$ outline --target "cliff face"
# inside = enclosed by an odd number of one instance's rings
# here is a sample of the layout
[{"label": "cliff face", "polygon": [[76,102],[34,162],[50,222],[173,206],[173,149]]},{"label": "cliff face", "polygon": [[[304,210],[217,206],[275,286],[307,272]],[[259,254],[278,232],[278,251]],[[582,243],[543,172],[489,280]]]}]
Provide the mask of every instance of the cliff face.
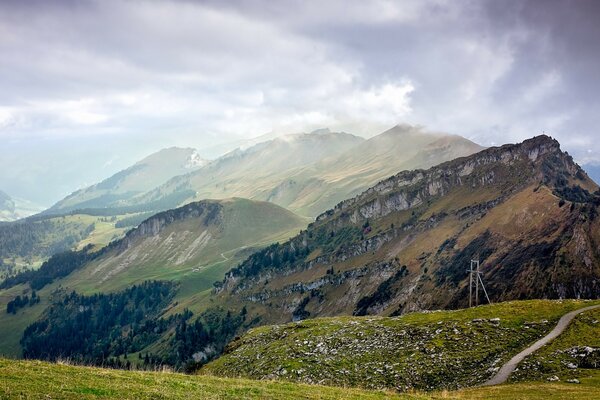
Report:
[{"label": "cliff face", "polygon": [[519,144],[487,149],[472,156],[454,160],[426,170],[404,171],[381,182],[357,196],[320,215],[308,229],[286,243],[275,245],[254,254],[227,275],[226,279],[216,287],[217,296],[249,303],[266,321],[281,322],[292,319],[294,315],[313,316],[348,314],[398,314],[414,310],[465,306],[468,302],[468,276],[465,271],[471,259],[479,259],[488,292],[493,301],[531,298],[600,297],[600,219],[596,218],[600,201],[594,184],[568,154],[562,152],[558,142],[546,136],[539,136]]},{"label": "cliff face", "polygon": [[223,217],[223,207],[219,202],[213,201],[203,201],[189,204],[176,209],[166,211],[153,216],[141,223],[137,228],[130,231],[123,239],[119,247],[123,249],[130,247],[135,240],[159,235],[165,228],[178,221],[195,220],[206,227],[211,226],[218,226]]}]

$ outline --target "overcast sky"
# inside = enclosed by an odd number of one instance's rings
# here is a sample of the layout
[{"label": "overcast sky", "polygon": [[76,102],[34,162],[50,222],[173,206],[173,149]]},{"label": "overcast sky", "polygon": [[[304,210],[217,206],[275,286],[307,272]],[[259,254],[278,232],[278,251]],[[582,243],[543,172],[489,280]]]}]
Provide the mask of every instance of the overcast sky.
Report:
[{"label": "overcast sky", "polygon": [[102,179],[157,149],[175,145],[202,148],[205,156],[215,157],[214,145],[273,132],[300,132],[325,127],[370,137],[395,124],[405,122],[462,135],[486,146],[518,141],[545,132],[557,138],[580,163],[600,163],[600,1],[509,1],[420,1],[212,1],[5,1],[0,1],[0,190],[48,205],[75,189]]}]

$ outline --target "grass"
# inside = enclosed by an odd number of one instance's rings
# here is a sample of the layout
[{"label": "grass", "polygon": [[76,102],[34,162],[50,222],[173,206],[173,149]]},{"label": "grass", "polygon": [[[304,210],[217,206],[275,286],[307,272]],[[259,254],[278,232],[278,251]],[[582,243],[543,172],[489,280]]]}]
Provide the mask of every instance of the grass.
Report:
[{"label": "grass", "polygon": [[464,390],[426,393],[418,392],[403,394],[386,391],[368,391],[357,389],[309,385],[277,381],[259,381],[244,379],[221,378],[210,376],[196,376],[165,372],[147,372],[116,370],[56,364],[37,361],[19,361],[0,359],[0,399],[185,399],[195,398],[208,400],[245,399],[400,399],[424,400],[445,399],[533,399],[546,400],[597,399],[600,395],[600,373],[596,372],[577,385],[561,383],[530,382]]},{"label": "grass", "polygon": [[315,399],[389,399],[399,398],[426,399],[426,396],[401,396],[386,392],[370,392],[359,390],[276,382],[255,381],[240,379],[231,379],[212,377],[202,377],[173,373],[127,371],[53,364],[36,361],[16,361],[0,359],[0,398],[30,399],[47,398],[76,399],[188,399],[192,398],[207,399],[287,399],[292,398]]}]

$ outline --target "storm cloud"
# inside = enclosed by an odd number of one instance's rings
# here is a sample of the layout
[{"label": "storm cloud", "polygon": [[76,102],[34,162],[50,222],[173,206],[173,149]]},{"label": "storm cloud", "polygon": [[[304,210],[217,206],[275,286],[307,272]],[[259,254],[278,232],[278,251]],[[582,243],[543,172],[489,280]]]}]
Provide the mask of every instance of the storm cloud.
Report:
[{"label": "storm cloud", "polygon": [[557,138],[580,163],[600,164],[599,106],[600,78],[600,2],[591,0],[495,1],[232,1],[101,1],[3,1],[0,6],[0,189],[47,204],[80,187],[107,176],[152,151],[171,145],[200,147],[206,156],[215,157],[214,146],[270,132],[298,132],[327,127],[369,137],[397,123],[419,124],[435,130],[463,135],[484,145],[514,142],[545,132]]}]

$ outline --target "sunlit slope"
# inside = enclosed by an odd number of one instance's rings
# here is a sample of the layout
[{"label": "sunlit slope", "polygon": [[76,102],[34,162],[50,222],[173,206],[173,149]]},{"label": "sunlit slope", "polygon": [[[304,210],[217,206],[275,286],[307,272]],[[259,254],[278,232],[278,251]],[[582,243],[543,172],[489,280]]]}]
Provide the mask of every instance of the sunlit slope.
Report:
[{"label": "sunlit slope", "polygon": [[409,126],[397,126],[366,141],[353,135],[335,132],[289,135],[262,143],[245,150],[237,150],[192,173],[175,178],[155,190],[134,199],[142,203],[154,202],[186,191],[194,191],[196,199],[229,197],[236,196],[273,202],[300,214],[313,217],[344,199],[353,196],[382,179],[404,169],[425,168],[454,158],[471,154],[483,148],[461,137],[428,132],[420,128]]},{"label": "sunlit slope", "polygon": [[271,400],[310,399],[328,400],[333,399],[410,399],[414,400],[441,399],[504,399],[548,400],[569,399],[596,400],[600,393],[600,376],[597,372],[583,379],[579,385],[569,383],[531,382],[447,392],[419,393],[404,394],[315,385],[309,385],[277,381],[260,381],[244,379],[220,378],[209,376],[195,376],[173,373],[126,371],[52,364],[48,362],[0,360],[0,372],[5,379],[0,384],[0,396],[8,397],[79,399],[188,399],[192,397],[214,400],[231,399],[267,399]]},{"label": "sunlit slope", "polygon": [[174,178],[165,184],[135,199],[136,202],[146,203],[159,201],[163,198],[190,190],[195,192],[195,199],[239,197],[266,200],[270,192],[285,179],[291,176],[298,170],[326,158],[338,155],[362,143],[365,139],[346,133],[327,132],[323,133],[299,134],[287,135],[260,143],[246,149],[238,149],[227,154],[212,162],[195,172]]},{"label": "sunlit slope", "polygon": [[214,281],[220,279],[226,270],[250,249],[277,240],[282,240],[296,233],[306,225],[307,221],[274,204],[235,198],[217,201],[210,200],[194,203],[158,214],[145,221],[127,235],[117,246],[102,257],[66,279],[63,285],[82,291],[101,291],[118,289],[130,284],[150,279],[183,281],[184,286],[193,282],[195,291],[199,292],[210,287]]},{"label": "sunlit slope", "polygon": [[303,215],[317,215],[325,210],[333,207],[340,201],[353,197],[379,181],[400,171],[431,167],[443,162],[475,153],[484,148],[460,136],[429,132],[420,128],[407,125],[400,125],[376,136],[338,156],[325,159],[298,172],[272,191],[266,199],[282,205]]}]

